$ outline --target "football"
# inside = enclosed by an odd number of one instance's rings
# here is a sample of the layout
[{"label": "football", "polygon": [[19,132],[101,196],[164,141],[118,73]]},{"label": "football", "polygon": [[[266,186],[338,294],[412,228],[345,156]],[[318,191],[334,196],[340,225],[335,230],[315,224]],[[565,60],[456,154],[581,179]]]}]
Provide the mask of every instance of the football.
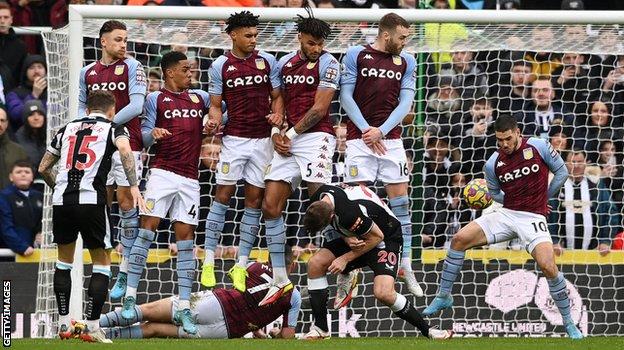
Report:
[{"label": "football", "polygon": [[493,201],[488,189],[487,184],[485,179],[472,179],[465,187],[463,191],[463,196],[465,201],[470,208],[480,210],[484,209],[490,206]]}]

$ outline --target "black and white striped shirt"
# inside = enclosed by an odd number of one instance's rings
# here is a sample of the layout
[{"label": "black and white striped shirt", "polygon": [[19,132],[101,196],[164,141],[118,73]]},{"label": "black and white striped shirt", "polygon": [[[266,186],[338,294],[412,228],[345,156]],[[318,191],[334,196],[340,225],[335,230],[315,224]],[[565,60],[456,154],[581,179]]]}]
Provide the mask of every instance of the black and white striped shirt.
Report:
[{"label": "black and white striped shirt", "polygon": [[47,150],[51,153],[59,157],[58,172],[53,197],[53,205],[106,204],[106,183],[107,175],[110,170],[112,154],[116,150],[115,141],[119,138],[129,138],[129,134],[125,126],[117,126],[109,120],[103,114],[93,113],[88,116],[73,120],[58,131]]}]

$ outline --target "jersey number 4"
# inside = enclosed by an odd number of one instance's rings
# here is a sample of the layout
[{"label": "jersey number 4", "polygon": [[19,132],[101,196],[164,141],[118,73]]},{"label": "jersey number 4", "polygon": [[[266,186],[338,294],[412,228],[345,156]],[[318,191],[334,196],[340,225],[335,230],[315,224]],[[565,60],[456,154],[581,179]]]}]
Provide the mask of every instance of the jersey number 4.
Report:
[{"label": "jersey number 4", "polygon": [[[89,148],[89,144],[97,140],[99,136],[95,135],[87,135],[80,139],[80,143],[76,144],[78,139],[76,135],[71,135],[73,136],[69,136],[69,150],[67,159],[66,164],[66,169],[76,169],[81,171],[89,168],[95,163],[96,159],[96,155],[94,151]],[[76,155],[85,157],[87,161],[82,162],[74,158]],[[76,153],[76,148],[79,150]]]}]

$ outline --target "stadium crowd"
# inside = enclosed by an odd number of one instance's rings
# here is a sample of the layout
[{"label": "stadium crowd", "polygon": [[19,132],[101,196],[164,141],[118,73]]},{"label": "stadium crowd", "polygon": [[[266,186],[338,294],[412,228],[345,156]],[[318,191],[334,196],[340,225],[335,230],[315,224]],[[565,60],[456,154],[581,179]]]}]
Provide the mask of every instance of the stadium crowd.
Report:
[{"label": "stadium crowd", "polygon": [[[554,150],[561,152],[571,175],[558,198],[552,200],[549,227],[558,255],[566,249],[599,249],[602,255],[617,247],[621,250],[624,185],[623,147],[624,125],[624,56],[601,54],[504,51],[427,53],[424,71],[424,123],[421,136],[418,128],[404,127],[404,142],[408,155],[414,188],[422,188],[422,207],[413,208],[424,214],[420,221],[423,247],[444,247],[459,228],[481,214],[469,208],[461,199],[462,188],[470,179],[483,177],[483,165],[497,147],[492,126],[498,115],[511,114],[521,124],[523,135],[548,139]],[[0,4],[0,248],[8,247],[16,253],[28,257],[41,242],[41,230],[43,182],[35,170],[45,151],[46,137],[47,66],[42,40],[36,35],[18,36],[12,26],[32,26],[61,27],[67,23],[67,5],[93,2],[81,0],[9,0]],[[414,8],[418,3],[412,0],[127,0],[94,0],[95,4],[162,6],[172,5],[185,6],[352,7]],[[161,88],[160,56],[169,51],[181,51],[193,60],[193,88],[208,90],[208,67],[221,51],[182,45],[161,46],[154,44],[130,43],[128,51],[146,67],[150,93]],[[204,141],[200,171],[202,190],[200,220],[196,242],[203,242],[204,223],[210,205],[220,141],[218,137],[207,137]],[[307,193],[303,188],[294,192],[286,208],[287,234],[296,254],[317,249],[318,242],[305,234],[300,224]],[[608,52],[621,43],[624,29],[615,25],[594,30],[584,26],[568,26],[566,40],[595,42],[596,51]],[[338,141],[334,158],[334,180],[339,183],[344,173],[345,114],[335,99],[331,113]],[[237,200],[238,210],[228,212],[221,244],[215,256],[236,257],[237,236],[233,235],[235,224],[241,220],[243,201]],[[427,24],[428,33],[443,30],[452,37],[443,38],[456,48],[468,45],[468,33],[458,24]],[[357,29],[336,24],[334,30],[340,31],[339,37],[353,45],[366,42],[368,37]],[[554,41],[551,27],[536,27],[531,34],[535,41]],[[465,7],[462,1],[432,0],[431,7],[452,9]],[[89,63],[97,59],[96,41],[85,40],[85,60]],[[497,2],[502,10],[523,8],[520,0],[501,0]],[[564,0],[561,5],[565,10],[584,10],[582,0]],[[159,247],[168,246],[174,254],[176,247],[167,233],[157,238]],[[414,114],[409,114],[404,121],[405,127],[414,124]],[[181,30],[174,41],[185,42],[185,34]],[[497,1],[485,1],[486,9],[496,6]],[[292,30],[294,24],[284,23],[282,31]],[[171,223],[162,222],[160,228],[165,232]],[[147,152],[143,162],[150,162]]]}]

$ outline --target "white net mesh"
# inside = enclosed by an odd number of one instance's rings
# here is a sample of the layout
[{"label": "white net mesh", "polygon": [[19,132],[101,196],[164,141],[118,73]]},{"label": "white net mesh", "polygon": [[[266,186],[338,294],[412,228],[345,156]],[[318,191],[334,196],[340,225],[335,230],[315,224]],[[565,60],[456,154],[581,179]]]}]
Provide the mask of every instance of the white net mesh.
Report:
[{"label": "white net mesh", "polygon": [[[596,236],[609,237],[621,226],[619,217],[622,207],[622,106],[624,86],[624,62],[616,56],[624,54],[618,26],[552,25],[466,25],[458,23],[414,25],[406,50],[419,58],[418,81],[414,113],[404,120],[404,141],[413,164],[410,191],[413,203],[414,247],[419,247],[422,232],[425,250],[414,249],[414,268],[430,300],[437,288],[445,248],[458,228],[481,214],[467,208],[460,199],[459,190],[469,179],[482,177],[483,164],[496,147],[491,128],[492,120],[504,113],[513,114],[524,124],[524,133],[549,138],[559,152],[579,146],[588,154],[587,174],[591,182],[600,184],[610,196],[590,200],[554,203],[559,216],[551,222],[552,233],[566,246],[565,209],[578,210],[588,204],[595,218],[590,249],[597,245]],[[455,308],[432,320],[434,325],[454,329],[460,335],[562,335],[563,329],[552,301],[533,261],[513,244],[496,250],[476,250],[469,254],[461,276],[455,286]],[[565,252],[558,262],[569,282],[575,318],[584,332],[594,335],[624,335],[624,290],[622,282],[624,255],[615,252],[601,259],[595,251]],[[196,62],[195,86],[207,89],[207,70],[212,61],[231,45],[220,21],[128,20],[129,52],[150,70],[157,69],[161,54],[168,50],[185,50]],[[395,317],[372,297],[372,273],[365,272],[361,295],[345,310],[332,312],[334,334],[342,336],[416,335],[413,327]],[[50,135],[68,121],[68,95],[78,93],[68,89],[68,33],[63,29],[44,35],[49,69],[48,123]],[[150,255],[147,272],[139,286],[138,302],[143,303],[172,295],[176,291],[174,265],[168,250],[171,235],[168,223],[163,222]],[[54,265],[52,257],[40,263],[37,314],[41,321],[40,336],[53,336],[56,310],[52,285]],[[340,58],[348,46],[374,41],[377,26],[373,23],[335,23],[333,34],[326,42],[326,49]],[[197,245],[204,243],[204,222],[214,191],[214,167],[219,148],[219,140],[207,139],[202,153],[200,225],[197,230]],[[259,27],[258,48],[281,55],[299,47],[293,22],[263,23]],[[238,242],[235,228],[242,215],[243,201],[240,186],[230,210],[217,254],[217,271],[228,271]],[[307,199],[303,189],[294,193],[286,209],[288,243],[304,249],[321,244],[321,237],[307,237],[299,224]],[[84,65],[100,57],[96,41],[102,20],[84,21]],[[43,248],[52,249],[50,193],[46,193]],[[300,263],[291,278],[300,286],[305,287],[306,264]],[[335,155],[336,182],[342,179],[344,148]],[[304,299],[304,310],[298,331],[309,329],[311,315]],[[330,114],[336,122],[345,121],[346,116],[335,100]],[[546,87],[530,91],[538,76],[552,77]],[[219,272],[219,286],[228,285],[229,281]],[[398,284],[399,291],[407,295],[405,286]],[[544,103],[555,108],[540,111]],[[583,226],[577,222],[577,232],[583,232]],[[264,238],[256,246],[265,247]]]}]

